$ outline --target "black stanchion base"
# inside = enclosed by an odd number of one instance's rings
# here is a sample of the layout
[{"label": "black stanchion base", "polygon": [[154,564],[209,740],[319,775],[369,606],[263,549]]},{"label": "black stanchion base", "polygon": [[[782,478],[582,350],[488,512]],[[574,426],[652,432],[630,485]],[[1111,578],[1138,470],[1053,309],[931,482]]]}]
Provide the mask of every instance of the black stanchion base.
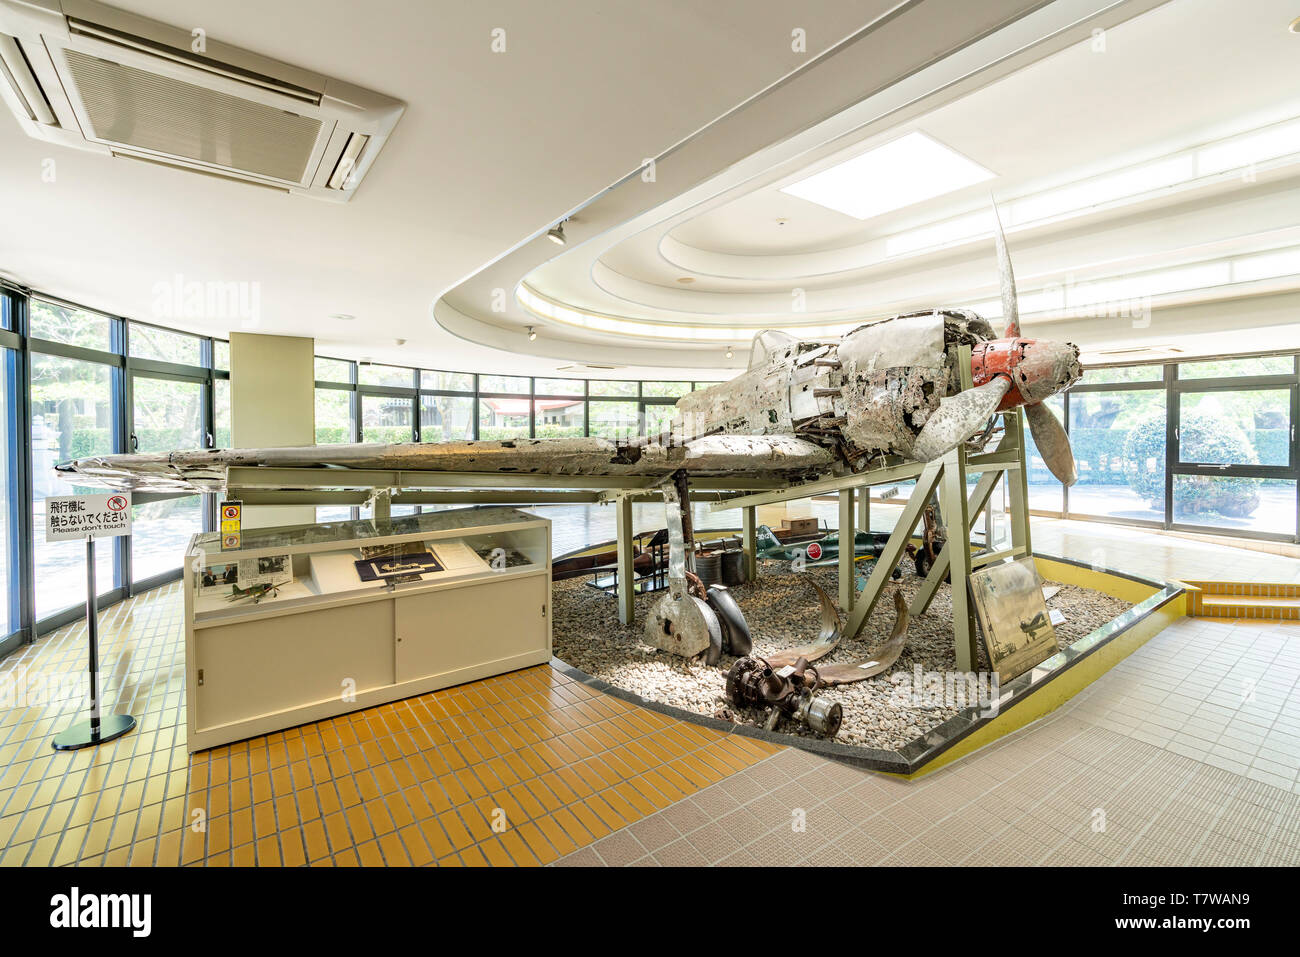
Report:
[{"label": "black stanchion base", "polygon": [[100,744],[113,740],[136,728],[136,721],[133,716],[113,714],[101,717],[98,736],[92,736],[90,719],[75,723],[54,737],[52,745],[55,750],[75,750]]}]

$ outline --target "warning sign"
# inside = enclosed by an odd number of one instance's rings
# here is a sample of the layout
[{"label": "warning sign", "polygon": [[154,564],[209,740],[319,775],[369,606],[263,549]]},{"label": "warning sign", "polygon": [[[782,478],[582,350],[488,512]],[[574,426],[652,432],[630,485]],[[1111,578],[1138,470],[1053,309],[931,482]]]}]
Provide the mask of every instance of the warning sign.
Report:
[{"label": "warning sign", "polygon": [[46,498],[46,541],[54,541],[121,536],[131,533],[131,493],[119,493],[56,497]]},{"label": "warning sign", "polygon": [[240,548],[242,515],[242,502],[237,500],[222,501],[219,506],[221,541],[221,546],[223,550],[235,549]]}]

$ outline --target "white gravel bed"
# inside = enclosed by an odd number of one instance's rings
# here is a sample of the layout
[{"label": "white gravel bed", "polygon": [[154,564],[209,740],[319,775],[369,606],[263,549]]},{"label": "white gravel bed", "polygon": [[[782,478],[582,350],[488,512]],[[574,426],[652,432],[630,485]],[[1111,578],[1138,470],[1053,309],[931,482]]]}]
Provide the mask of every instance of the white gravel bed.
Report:
[{"label": "white gravel bed", "polygon": [[[631,628],[618,623],[614,599],[587,585],[584,577],[553,583],[553,654],[588,674],[646,698],[703,715],[761,727],[766,716],[755,709],[735,708],[725,700],[725,677],[735,658],[725,654],[719,667],[706,667],[701,657],[690,662],[646,644],[641,635],[647,609],[663,592],[636,597],[636,624]],[[837,743],[894,750],[958,713],[960,707],[939,705],[928,707],[910,701],[898,688],[904,675],[909,689],[917,664],[925,673],[954,671],[950,588],[941,584],[928,612],[911,622],[905,647],[894,668],[874,678],[821,692],[843,703],[844,717]],[[748,621],[757,656],[814,642],[820,627],[819,601],[805,577],[812,575],[834,600],[837,593],[837,569],[831,565],[792,573],[786,562],[764,561],[757,581],[732,589]],[[1065,622],[1054,629],[1062,648],[1128,610],[1130,604],[1097,591],[1062,584],[1046,605],[1065,614]],[[921,585],[909,560],[903,559],[903,580],[888,586],[858,640],[844,641],[823,663],[850,663],[864,657],[889,635],[893,622],[892,588],[901,587],[909,601]],[[792,720],[782,720],[779,731],[812,735]],[[988,671],[987,657],[980,642],[978,671]]]}]

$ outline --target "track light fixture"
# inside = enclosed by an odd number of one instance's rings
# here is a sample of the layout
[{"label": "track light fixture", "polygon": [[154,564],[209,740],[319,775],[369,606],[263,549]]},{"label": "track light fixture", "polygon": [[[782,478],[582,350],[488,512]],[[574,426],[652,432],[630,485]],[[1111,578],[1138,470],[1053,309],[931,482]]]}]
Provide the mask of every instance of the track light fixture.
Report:
[{"label": "track light fixture", "polygon": [[567,239],[564,230],[564,225],[563,221],[550,229],[547,233],[547,238],[558,245],[562,246],[566,245]]},{"label": "track light fixture", "polygon": [[528,333],[528,337],[529,341],[535,341],[537,337],[537,334],[533,326],[527,326]]}]

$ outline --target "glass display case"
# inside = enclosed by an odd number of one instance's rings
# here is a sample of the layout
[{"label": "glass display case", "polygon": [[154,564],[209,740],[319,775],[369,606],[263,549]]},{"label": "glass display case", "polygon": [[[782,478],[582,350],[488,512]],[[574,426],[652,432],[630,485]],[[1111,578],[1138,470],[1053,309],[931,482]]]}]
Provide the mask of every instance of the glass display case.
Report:
[{"label": "glass display case", "polygon": [[550,660],[550,521],[515,509],[493,507],[449,510],[406,516],[241,531],[237,548],[224,548],[220,533],[203,533],[191,538],[185,565],[189,747],[191,751]]},{"label": "glass display case", "polygon": [[345,597],[404,590],[480,576],[545,568],[548,561],[548,535],[542,520],[511,508],[453,510],[383,519],[370,519],[242,531],[238,549],[222,548],[222,536],[216,532],[194,535],[188,553],[190,595],[196,623],[260,613],[272,608],[301,607]]}]

